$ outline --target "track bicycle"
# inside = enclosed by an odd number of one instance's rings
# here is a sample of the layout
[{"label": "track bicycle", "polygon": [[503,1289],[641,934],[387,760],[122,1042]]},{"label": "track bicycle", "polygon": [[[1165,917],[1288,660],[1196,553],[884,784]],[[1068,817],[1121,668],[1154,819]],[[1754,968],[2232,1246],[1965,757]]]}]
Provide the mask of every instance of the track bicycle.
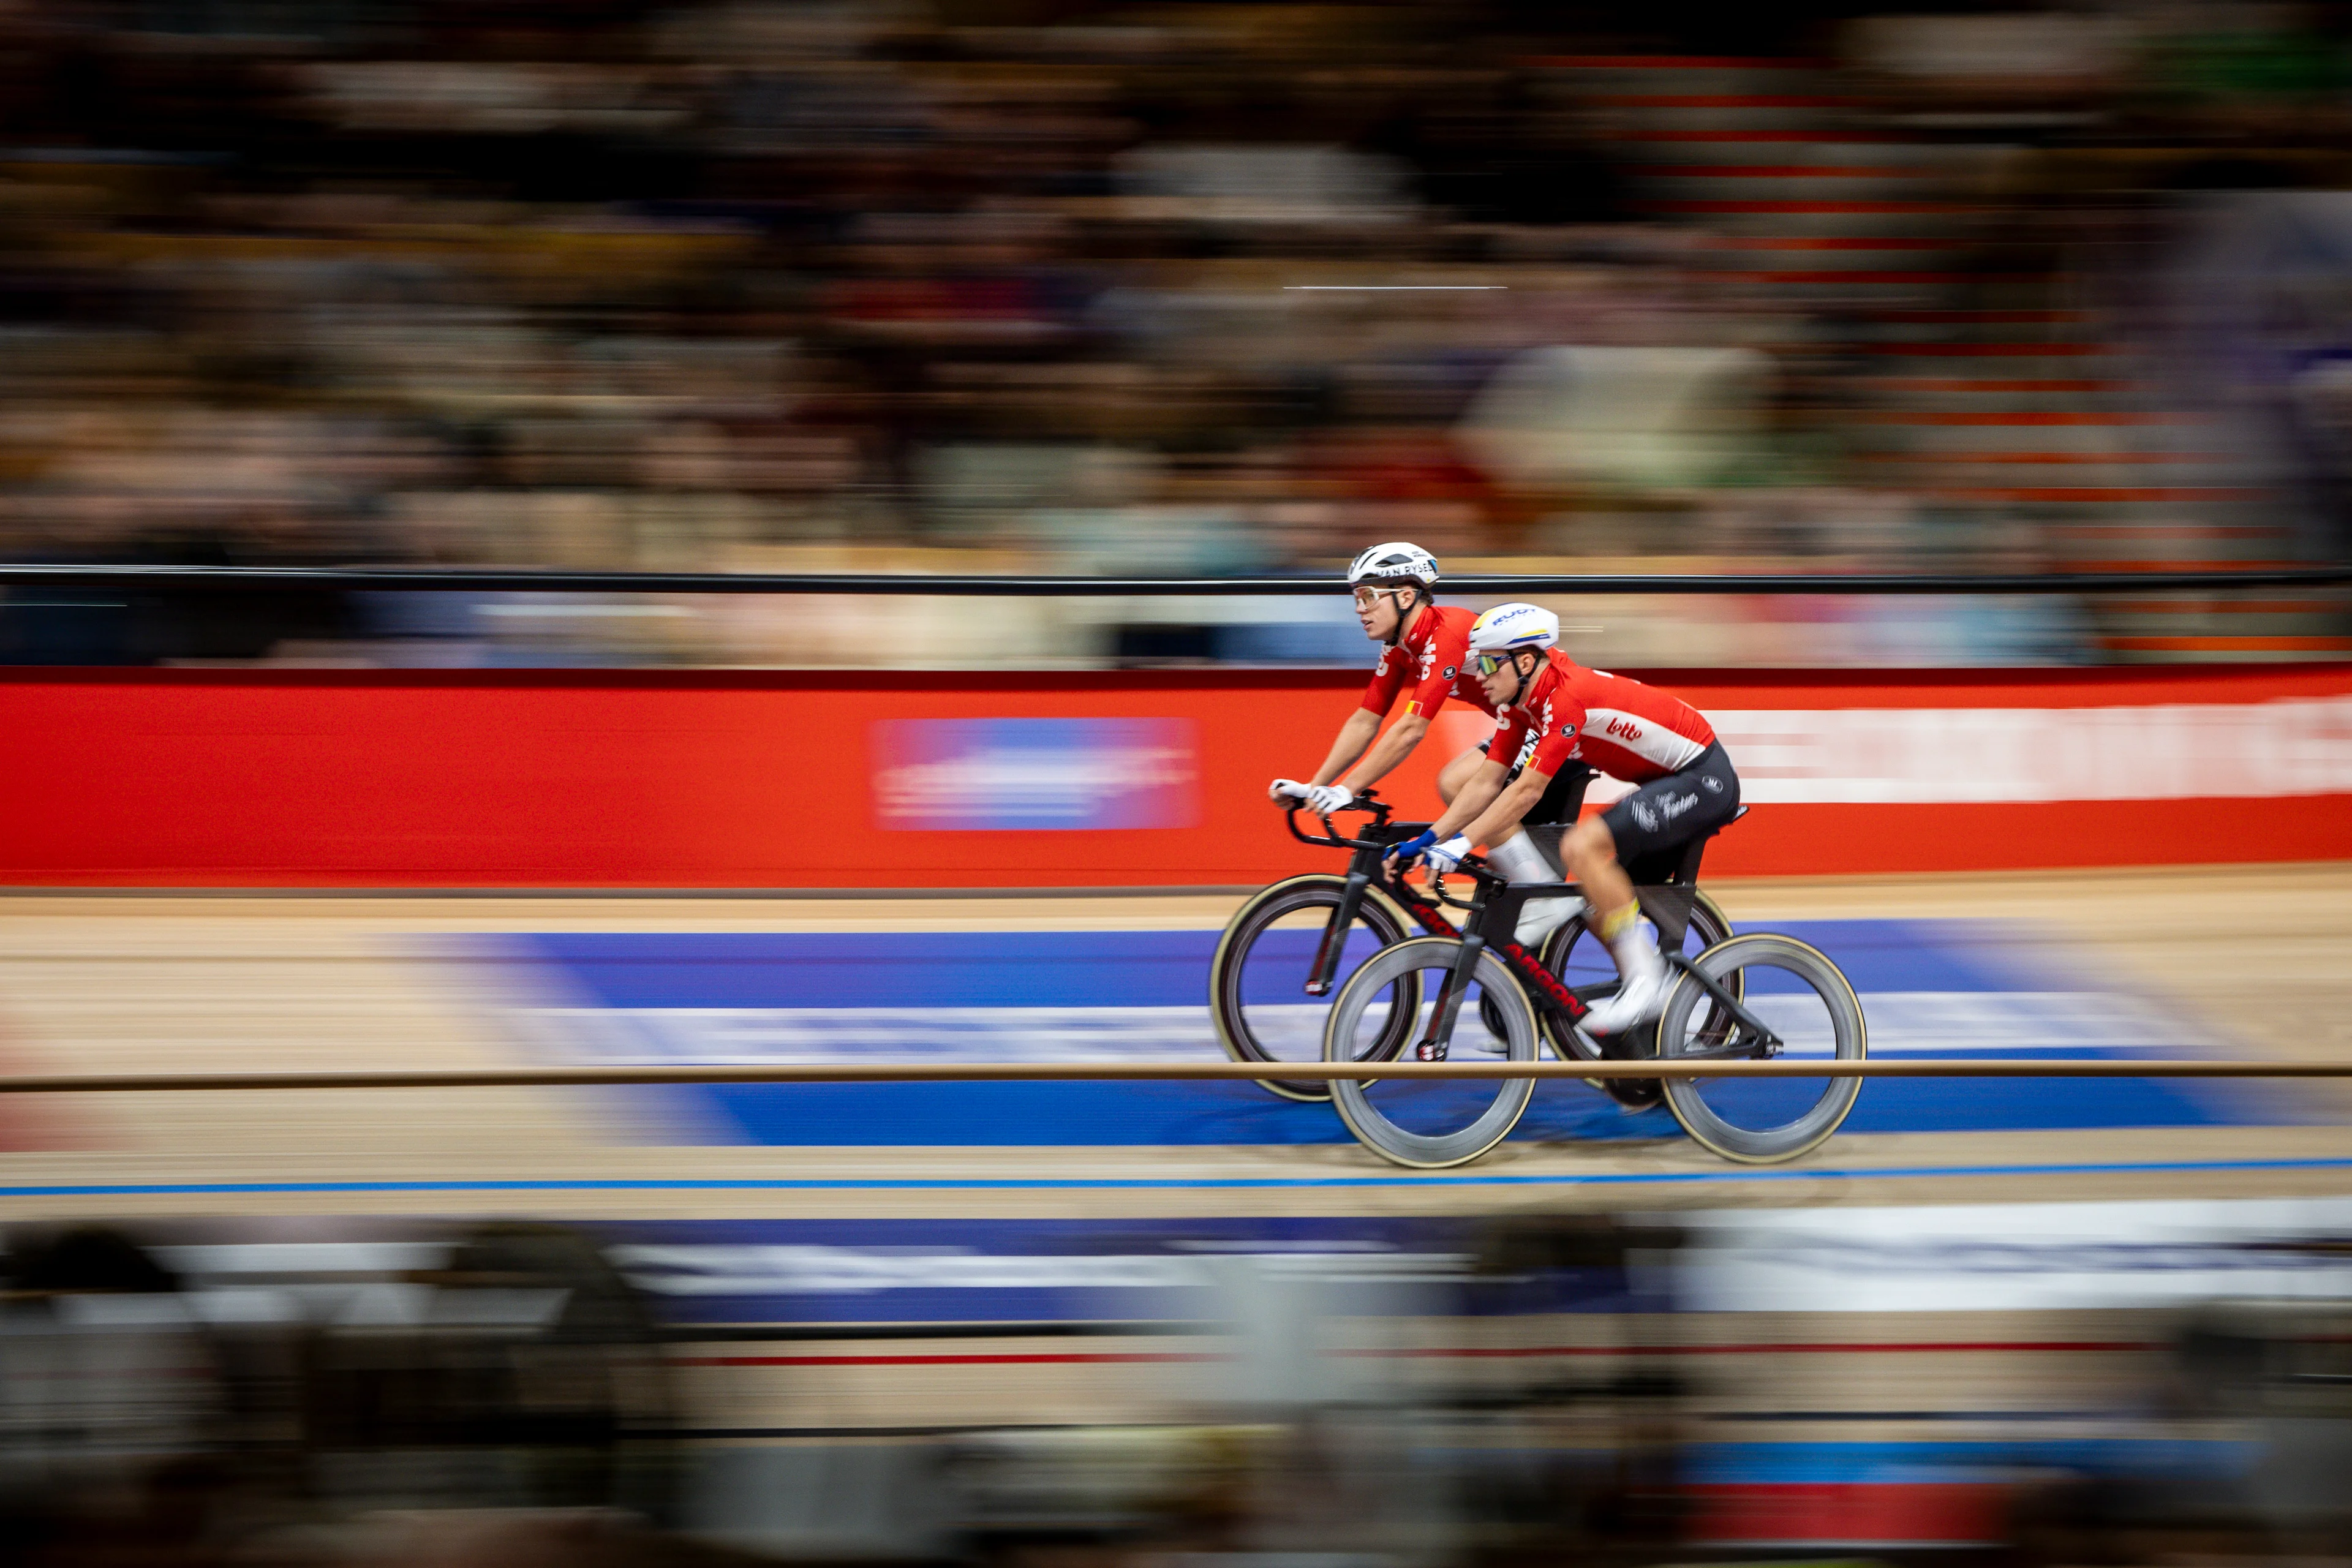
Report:
[{"label": "track bicycle", "polygon": [[[1475,857],[1461,863],[1475,889],[1466,904],[1446,894],[1441,876],[1427,879],[1431,898],[1465,912],[1460,931],[1411,939],[1382,949],[1357,967],[1326,1016],[1326,1061],[1446,1060],[1457,1047],[1533,1062],[1539,1033],[1582,1041],[1587,1002],[1510,938],[1528,900],[1573,894],[1572,884],[1510,884]],[[1683,1060],[1860,1059],[1866,1055],[1866,1025],[1857,996],[1833,962],[1806,942],[1779,933],[1745,933],[1714,942],[1691,958],[1669,942],[1662,954],[1676,976],[1655,1026],[1609,1043],[1643,1058]],[[1463,1164],[1493,1150],[1516,1126],[1533,1095],[1534,1079],[1333,1080],[1332,1101],[1357,1141],[1394,1163],[1428,1170]],[[1860,1091],[1856,1078],[1677,1079],[1664,1080],[1663,1099],[1691,1138],[1727,1159],[1757,1163],[1790,1160],[1822,1143],[1845,1119]],[[1656,920],[1659,888],[1636,887]],[[1685,848],[1694,875],[1704,838]],[[1390,886],[1416,906],[1401,875]]]},{"label": "track bicycle", "polygon": [[[1346,874],[1307,873],[1280,880],[1261,890],[1235,911],[1220,940],[1210,972],[1211,1012],[1221,1045],[1234,1061],[1272,1063],[1322,1060],[1326,1019],[1344,980],[1376,952],[1404,941],[1414,926],[1432,937],[1456,938],[1460,934],[1437,903],[1395,876],[1383,857],[1428,825],[1391,821],[1392,806],[1369,789],[1344,809],[1373,817],[1355,837],[1343,835],[1325,815],[1321,836],[1301,830],[1298,805],[1287,810],[1288,831],[1301,843],[1350,853]],[[1698,859],[1696,849],[1673,851],[1671,864],[1629,866],[1636,880],[1658,884],[1637,889],[1668,952],[1702,951],[1735,934],[1721,909],[1695,885]],[[1613,961],[1580,913],[1553,931],[1531,962],[1586,1007],[1614,992],[1619,983]],[[1560,1059],[1599,1059],[1630,1048],[1615,1041],[1606,1050],[1571,1025],[1564,1005],[1542,1007],[1538,1023]],[[1421,1000],[1412,982],[1401,982],[1392,1009],[1360,1048],[1372,1060],[1391,1058]],[[1658,1102],[1660,1080],[1609,1079],[1594,1084],[1633,1110]],[[1271,1078],[1258,1081],[1272,1093],[1300,1101],[1327,1101],[1333,1092],[1327,1080]],[[1556,861],[1560,826],[1528,829]],[[1505,1033],[1498,1016],[1482,1003],[1482,1016],[1492,1039]],[[1572,885],[1545,886],[1559,897],[1576,894]]]}]

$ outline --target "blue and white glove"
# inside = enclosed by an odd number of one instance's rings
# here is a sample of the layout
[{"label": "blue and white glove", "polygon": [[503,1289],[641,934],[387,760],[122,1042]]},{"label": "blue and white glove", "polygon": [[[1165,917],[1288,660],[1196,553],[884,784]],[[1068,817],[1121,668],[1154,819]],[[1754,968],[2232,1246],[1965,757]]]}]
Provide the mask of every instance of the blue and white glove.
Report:
[{"label": "blue and white glove", "polygon": [[1458,835],[1440,844],[1432,830],[1425,830],[1419,835],[1396,846],[1390,853],[1401,866],[1408,866],[1417,859],[1425,860],[1433,873],[1441,875],[1453,871],[1470,851],[1469,840]]},{"label": "blue and white glove", "polygon": [[1390,849],[1389,858],[1397,861],[1400,868],[1410,866],[1436,843],[1433,831],[1424,830],[1414,837],[1399,843]]},{"label": "blue and white glove", "polygon": [[1441,843],[1433,845],[1423,852],[1423,858],[1433,874],[1441,876],[1454,871],[1462,860],[1471,853],[1470,841],[1465,836],[1457,835]]}]

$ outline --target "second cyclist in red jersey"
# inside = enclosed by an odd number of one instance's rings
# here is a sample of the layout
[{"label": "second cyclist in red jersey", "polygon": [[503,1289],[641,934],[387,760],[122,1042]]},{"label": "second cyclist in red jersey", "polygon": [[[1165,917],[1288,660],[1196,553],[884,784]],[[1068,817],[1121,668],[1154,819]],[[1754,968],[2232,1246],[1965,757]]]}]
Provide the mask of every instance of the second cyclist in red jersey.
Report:
[{"label": "second cyclist in red jersey", "polygon": [[[1373,547],[1359,556],[1348,573],[1357,615],[1368,638],[1386,644],[1359,708],[1341,727],[1322,766],[1307,781],[1276,780],[1269,790],[1270,798],[1299,800],[1326,814],[1339,809],[1399,766],[1425,737],[1432,721],[1448,700],[1461,700],[1491,717],[1497,711],[1471,667],[1468,638],[1477,613],[1433,603],[1430,593],[1439,576],[1436,561],[1418,546],[1401,542]],[[1543,824],[1573,819],[1592,771],[1579,764],[1562,769],[1528,820]],[[1437,778],[1440,795],[1448,804],[1476,772],[1484,749],[1475,745],[1445,763]],[[1380,727],[1401,696],[1409,691],[1402,715],[1381,734]]]},{"label": "second cyclist in red jersey", "polygon": [[1479,770],[1430,829],[1393,851],[1401,860],[1424,857],[1442,870],[1458,863],[1476,844],[1487,845],[1487,859],[1513,883],[1555,881],[1557,875],[1521,829],[1562,770],[1586,765],[1636,786],[1601,815],[1577,824],[1560,843],[1568,876],[1582,887],[1586,909],[1566,897],[1530,902],[1514,933],[1520,945],[1532,946],[1558,924],[1581,911],[1610,949],[1623,979],[1620,991],[1589,1014],[1582,1026],[1591,1035],[1621,1034],[1658,1016],[1669,978],[1622,863],[1688,843],[1727,824],[1738,811],[1738,774],[1704,715],[1667,692],[1628,679],[1579,666],[1557,650],[1558,618],[1539,606],[1515,603],[1480,616],[1471,637],[1475,667],[1501,717]]}]

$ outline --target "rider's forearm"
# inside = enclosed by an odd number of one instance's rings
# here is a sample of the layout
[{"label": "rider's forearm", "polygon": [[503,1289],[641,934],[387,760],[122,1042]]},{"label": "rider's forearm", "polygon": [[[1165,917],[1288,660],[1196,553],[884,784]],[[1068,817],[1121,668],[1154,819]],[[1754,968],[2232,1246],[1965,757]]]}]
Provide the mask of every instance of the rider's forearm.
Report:
[{"label": "rider's forearm", "polygon": [[1441,842],[1462,831],[1465,825],[1474,823],[1503,791],[1507,770],[1499,764],[1489,762],[1481,763],[1457,793],[1454,800],[1431,829]]},{"label": "rider's forearm", "polygon": [[1463,832],[1473,845],[1491,846],[1497,836],[1507,836],[1540,801],[1550,777],[1528,768],[1488,808],[1475,817]]},{"label": "rider's forearm", "polygon": [[1392,724],[1364,758],[1348,772],[1343,781],[1351,790],[1360,792],[1378,783],[1410,754],[1427,732],[1429,721],[1418,716],[1408,716]]},{"label": "rider's forearm", "polygon": [[1343,724],[1324,763],[1307,782],[1318,784],[1331,783],[1362,755],[1378,731],[1381,716],[1360,707]]}]

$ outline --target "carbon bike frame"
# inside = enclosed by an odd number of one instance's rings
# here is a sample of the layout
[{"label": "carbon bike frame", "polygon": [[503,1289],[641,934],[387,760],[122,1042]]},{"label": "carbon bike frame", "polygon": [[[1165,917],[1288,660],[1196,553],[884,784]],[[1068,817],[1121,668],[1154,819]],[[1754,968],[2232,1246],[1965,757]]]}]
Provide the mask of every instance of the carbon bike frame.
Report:
[{"label": "carbon bike frame", "polygon": [[[1356,805],[1373,814],[1378,838],[1349,838],[1339,834],[1328,816],[1321,817],[1327,837],[1301,832],[1295,805],[1286,814],[1290,833],[1303,844],[1350,850],[1350,864],[1341,898],[1327,924],[1304,990],[1310,997],[1329,995],[1342,951],[1367,888],[1375,881],[1430,934],[1460,942],[1460,950],[1413,1052],[1424,1059],[1442,1059],[1481,953],[1492,950],[1540,1007],[1549,1007],[1573,1026],[1591,1011],[1539,958],[1510,937],[1496,939],[1490,931],[1515,931],[1518,914],[1529,900],[1574,895],[1576,884],[1513,885],[1480,864],[1465,860],[1461,868],[1475,879],[1477,890],[1467,903],[1447,898],[1438,887],[1433,899],[1389,868],[1387,857],[1404,830],[1427,824],[1390,824],[1392,808],[1368,789],[1358,795]],[[1716,980],[1698,971],[1680,952],[1661,952],[1669,966],[1687,974],[1749,1035],[1752,1044],[1686,1052],[1690,1058],[1777,1056],[1784,1046],[1780,1038]],[[1442,912],[1441,904],[1465,910],[1466,920],[1458,930]]]}]

